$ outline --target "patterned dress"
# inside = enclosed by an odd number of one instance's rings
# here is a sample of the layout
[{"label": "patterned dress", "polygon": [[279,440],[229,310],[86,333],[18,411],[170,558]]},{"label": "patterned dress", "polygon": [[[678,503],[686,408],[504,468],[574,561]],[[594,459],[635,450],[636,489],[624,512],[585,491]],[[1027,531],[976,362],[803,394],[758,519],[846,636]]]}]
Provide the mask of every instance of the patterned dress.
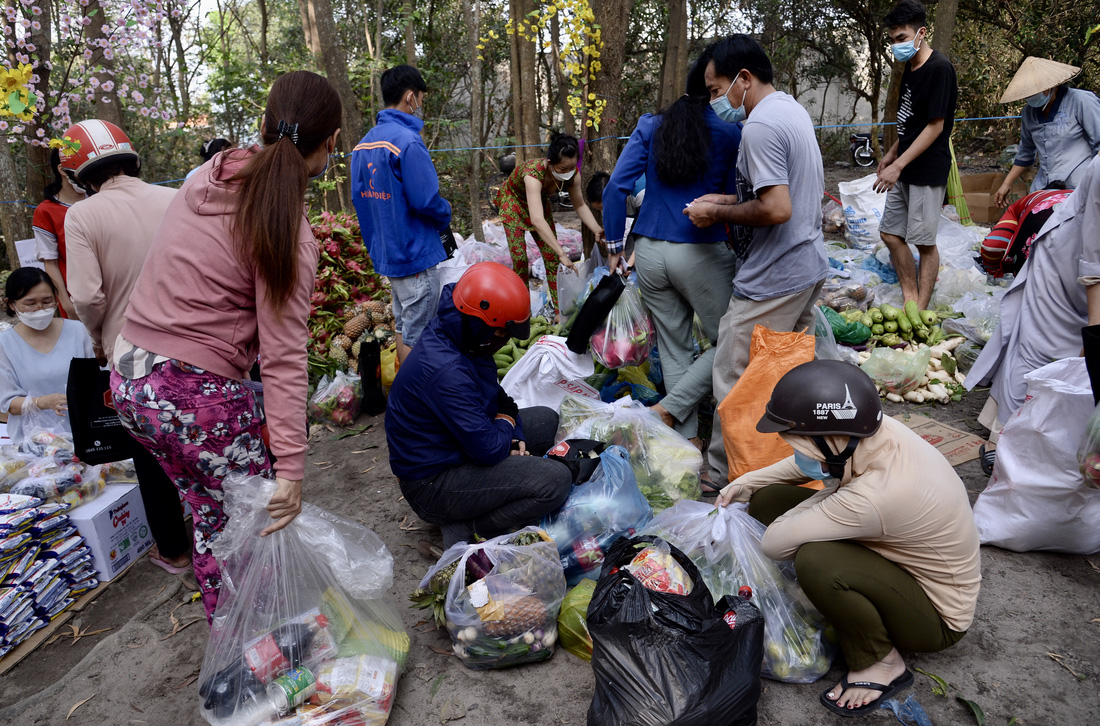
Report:
[{"label": "patterned dress", "polygon": [[[514,169],[500,189],[496,201],[508,243],[514,271],[521,277],[525,284],[529,282],[530,270],[524,233],[530,231],[545,262],[547,280],[552,306],[557,310],[557,274],[559,263],[558,254],[541,239],[530,219],[524,176],[534,177],[543,185],[548,172],[547,158],[529,160]],[[551,230],[555,228],[546,188],[544,184],[542,196],[545,219]]]}]

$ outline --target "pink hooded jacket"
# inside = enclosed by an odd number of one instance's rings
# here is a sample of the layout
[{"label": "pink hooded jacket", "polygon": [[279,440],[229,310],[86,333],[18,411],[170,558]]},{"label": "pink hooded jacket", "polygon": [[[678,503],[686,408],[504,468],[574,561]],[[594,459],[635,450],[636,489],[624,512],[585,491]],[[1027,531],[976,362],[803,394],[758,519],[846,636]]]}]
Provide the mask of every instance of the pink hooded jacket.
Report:
[{"label": "pink hooded jacket", "polygon": [[259,148],[222,152],[187,181],[169,206],[127,307],[122,335],[129,342],[147,351],[179,360],[231,379],[242,380],[260,354],[262,361],[265,406],[270,435],[270,449],[278,459],[275,468],[281,478],[302,480],[307,446],[306,422],[308,317],[320,251],[303,212],[298,238],[297,287],[284,302],[281,317],[276,315],[254,266],[240,262],[232,232],[236,203],[236,185],[228,182]]}]

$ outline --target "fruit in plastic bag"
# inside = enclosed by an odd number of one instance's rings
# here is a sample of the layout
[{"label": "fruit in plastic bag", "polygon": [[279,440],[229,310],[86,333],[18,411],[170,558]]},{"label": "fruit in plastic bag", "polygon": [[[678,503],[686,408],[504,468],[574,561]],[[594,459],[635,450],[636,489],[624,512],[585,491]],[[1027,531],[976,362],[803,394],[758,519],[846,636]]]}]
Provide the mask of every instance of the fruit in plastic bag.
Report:
[{"label": "fruit in plastic bag", "polygon": [[559,640],[562,647],[572,654],[586,661],[591,661],[593,645],[587,624],[587,611],[597,582],[592,579],[583,579],[568,592],[563,602],[558,619]]},{"label": "fruit in plastic bag", "polygon": [[869,359],[859,367],[877,384],[889,392],[902,395],[915,389],[921,385],[931,359],[931,348],[925,348],[915,353],[879,347],[874,349]]},{"label": "fruit in plastic bag", "polygon": [[362,394],[359,376],[339,371],[331,378],[327,375],[322,378],[309,402],[308,412],[311,418],[318,421],[330,421],[338,425],[345,426],[352,425],[359,414],[362,398]]}]

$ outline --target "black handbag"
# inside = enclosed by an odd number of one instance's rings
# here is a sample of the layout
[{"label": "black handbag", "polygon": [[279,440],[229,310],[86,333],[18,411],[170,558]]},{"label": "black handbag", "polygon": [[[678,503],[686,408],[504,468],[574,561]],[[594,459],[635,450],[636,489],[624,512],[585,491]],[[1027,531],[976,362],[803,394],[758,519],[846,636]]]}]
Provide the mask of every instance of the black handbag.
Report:
[{"label": "black handbag", "polygon": [[66,394],[76,456],[85,463],[94,465],[124,460],[132,457],[133,440],[117,415],[111,396],[109,371],[101,369],[95,358],[75,358],[71,361],[67,382]]}]

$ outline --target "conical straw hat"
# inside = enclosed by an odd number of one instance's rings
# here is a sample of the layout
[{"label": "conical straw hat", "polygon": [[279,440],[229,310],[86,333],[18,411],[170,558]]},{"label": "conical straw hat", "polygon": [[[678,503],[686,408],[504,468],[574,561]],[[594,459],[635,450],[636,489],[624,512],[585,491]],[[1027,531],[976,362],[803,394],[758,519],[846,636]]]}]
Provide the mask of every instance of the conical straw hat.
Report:
[{"label": "conical straw hat", "polygon": [[1070,65],[1047,59],[1029,56],[1023,62],[1001,97],[1000,104],[1009,103],[1022,100],[1037,93],[1042,92],[1066,82],[1078,74],[1081,69]]}]

